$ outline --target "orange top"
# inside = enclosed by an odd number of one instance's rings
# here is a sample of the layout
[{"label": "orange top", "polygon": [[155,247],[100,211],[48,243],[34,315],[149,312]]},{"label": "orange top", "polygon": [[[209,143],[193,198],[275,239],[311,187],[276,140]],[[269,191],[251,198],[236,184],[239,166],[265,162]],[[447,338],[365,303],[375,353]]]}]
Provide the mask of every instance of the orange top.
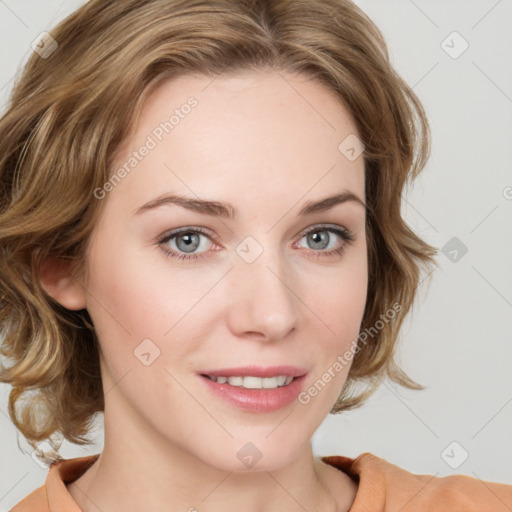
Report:
[{"label": "orange top", "polygon": [[[364,453],[354,459],[343,456],[325,456],[320,459],[347,474],[359,484],[355,500],[351,507],[350,512],[488,512],[512,512],[512,485],[486,482],[464,475],[454,475],[443,477],[413,474],[370,453]],[[65,485],[79,478],[98,458],[99,454],[90,456],[55,461],[50,467],[45,484],[35,490],[14,507],[10,512],[82,512],[65,487]]]}]

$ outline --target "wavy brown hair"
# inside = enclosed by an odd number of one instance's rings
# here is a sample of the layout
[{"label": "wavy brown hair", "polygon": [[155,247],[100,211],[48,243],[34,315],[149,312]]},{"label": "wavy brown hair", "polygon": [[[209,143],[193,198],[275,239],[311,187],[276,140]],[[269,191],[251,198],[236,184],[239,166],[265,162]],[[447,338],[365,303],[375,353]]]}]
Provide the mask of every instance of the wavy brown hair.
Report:
[{"label": "wavy brown hair", "polygon": [[7,409],[13,422],[34,449],[44,439],[57,448],[56,435],[76,444],[86,444],[94,415],[104,410],[98,340],[87,310],[70,311],[47,295],[39,280],[42,263],[53,256],[70,261],[78,273],[83,268],[85,249],[105,201],[96,200],[93,192],[110,178],[114,155],[136,121],[145,97],[163,81],[194,72],[213,76],[261,68],[306,74],[332,90],[351,113],[364,146],[369,278],[367,300],[361,329],[374,329],[382,315],[396,302],[402,307],[395,317],[357,348],[347,380],[332,413],[359,407],[386,377],[409,389],[424,389],[402,370],[394,359],[400,326],[414,302],[423,266],[435,265],[435,249],[412,232],[400,214],[403,190],[425,166],[430,150],[429,124],[419,99],[392,67],[385,41],[377,27],[357,6],[347,0],[90,0],[50,31],[59,46],[46,58],[32,53],[15,84],[6,109],[0,119],[0,270],[1,302],[0,317],[2,366],[0,381],[12,385]]}]

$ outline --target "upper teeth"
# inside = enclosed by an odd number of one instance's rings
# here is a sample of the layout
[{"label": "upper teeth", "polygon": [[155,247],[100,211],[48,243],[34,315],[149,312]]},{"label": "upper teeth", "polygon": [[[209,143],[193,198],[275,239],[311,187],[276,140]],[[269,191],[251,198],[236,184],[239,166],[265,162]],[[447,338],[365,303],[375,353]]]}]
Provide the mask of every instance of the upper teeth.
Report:
[{"label": "upper teeth", "polygon": [[222,376],[217,377],[209,375],[207,376],[212,380],[222,384],[227,382],[229,385],[236,386],[240,386],[249,389],[271,389],[287,385],[293,380],[293,376],[279,376],[266,378],[262,378],[253,376],[232,376],[228,377]]}]

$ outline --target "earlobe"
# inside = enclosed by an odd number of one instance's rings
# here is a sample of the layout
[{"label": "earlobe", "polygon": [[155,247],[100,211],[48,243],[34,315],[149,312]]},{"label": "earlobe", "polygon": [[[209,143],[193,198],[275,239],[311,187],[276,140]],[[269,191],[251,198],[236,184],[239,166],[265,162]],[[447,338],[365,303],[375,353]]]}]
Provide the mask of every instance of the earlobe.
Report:
[{"label": "earlobe", "polygon": [[47,294],[64,307],[70,310],[78,310],[86,308],[86,292],[82,285],[72,276],[72,261],[61,258],[51,258],[43,262],[40,272],[40,282]]}]

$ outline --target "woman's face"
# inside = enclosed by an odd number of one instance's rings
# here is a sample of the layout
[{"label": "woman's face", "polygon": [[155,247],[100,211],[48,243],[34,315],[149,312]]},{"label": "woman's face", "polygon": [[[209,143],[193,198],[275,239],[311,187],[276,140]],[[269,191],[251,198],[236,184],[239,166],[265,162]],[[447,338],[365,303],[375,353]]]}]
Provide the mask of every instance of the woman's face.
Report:
[{"label": "woman's face", "polygon": [[[261,70],[234,77],[187,76],[163,84],[147,100],[137,124],[117,154],[112,179],[90,200],[107,202],[90,241],[86,261],[89,274],[84,301],[99,335],[105,402],[106,443],[123,443],[135,450],[189,454],[212,466],[235,471],[250,467],[248,456],[258,460],[256,470],[281,468],[307,449],[311,436],[330,411],[346,380],[350,363],[338,363],[358,335],[366,300],[367,280],[367,254],[364,204],[365,192],[363,155],[358,157],[356,127],[336,97],[322,85],[305,76]],[[245,373],[256,378],[212,381],[203,374],[228,373],[233,377],[245,374],[237,368],[252,366]],[[307,206],[338,195],[349,198],[343,202],[328,202],[301,214]],[[169,200],[153,201],[172,194],[192,203],[180,205]],[[269,378],[276,375],[301,377],[273,390],[283,379]]]}]

